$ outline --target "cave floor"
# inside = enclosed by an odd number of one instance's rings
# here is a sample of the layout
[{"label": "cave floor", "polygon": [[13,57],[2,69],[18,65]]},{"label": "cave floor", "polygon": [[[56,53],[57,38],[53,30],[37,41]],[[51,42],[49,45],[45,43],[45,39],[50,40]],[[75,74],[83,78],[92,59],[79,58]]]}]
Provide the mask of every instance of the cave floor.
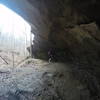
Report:
[{"label": "cave floor", "polygon": [[58,63],[49,63],[45,61],[37,59],[29,59],[25,61],[18,66],[14,68],[10,66],[9,68],[5,67],[1,67],[0,70],[0,100],[92,100],[90,97],[89,91],[86,87],[85,85],[81,84],[81,83],[78,79],[74,77],[77,74],[74,72],[74,68],[70,67],[72,66],[68,64]]}]

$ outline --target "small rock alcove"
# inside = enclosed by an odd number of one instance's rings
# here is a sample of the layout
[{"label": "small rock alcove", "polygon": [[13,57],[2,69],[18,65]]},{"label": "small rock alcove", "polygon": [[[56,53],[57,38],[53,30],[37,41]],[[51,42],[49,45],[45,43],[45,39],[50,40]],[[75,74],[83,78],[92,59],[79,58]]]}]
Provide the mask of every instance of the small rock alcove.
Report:
[{"label": "small rock alcove", "polygon": [[[34,45],[30,46],[33,54],[37,59],[29,59],[18,67],[13,70],[13,74],[9,69],[7,65],[7,69],[6,67],[0,67],[0,76],[1,74],[0,81],[0,100],[37,100],[66,100],[66,98],[69,100],[100,100],[100,16],[99,12],[100,4],[100,0],[44,0],[0,0],[0,2],[4,4],[11,9],[16,12],[31,24],[31,32],[35,34],[34,41]],[[53,61],[49,62],[42,59],[48,60],[48,53],[49,49],[54,49],[57,60]],[[6,56],[4,57],[0,56],[4,63],[8,64],[9,59],[7,58],[7,54],[2,54]],[[12,51],[11,58],[16,59]],[[1,93],[4,97],[4,98],[8,97],[10,99],[2,99]],[[11,43],[14,43],[12,38]],[[13,64],[15,60],[12,60]],[[17,21],[19,25],[20,22]]]}]

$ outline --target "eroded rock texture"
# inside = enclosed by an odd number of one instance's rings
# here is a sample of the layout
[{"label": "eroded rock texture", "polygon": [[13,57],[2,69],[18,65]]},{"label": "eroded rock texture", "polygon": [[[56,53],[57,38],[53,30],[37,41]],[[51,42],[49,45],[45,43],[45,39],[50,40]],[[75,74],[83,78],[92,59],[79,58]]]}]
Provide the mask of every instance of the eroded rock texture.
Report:
[{"label": "eroded rock texture", "polygon": [[100,35],[99,28],[99,13],[98,15],[99,4],[100,4],[98,0],[94,0],[86,1],[88,0],[83,1],[77,0],[76,1],[72,0],[62,0],[64,1],[58,0],[54,0],[56,1],[50,0],[52,1],[44,0],[38,0],[40,1],[33,0],[29,0],[29,3],[35,7],[39,11],[41,15],[41,19],[43,22],[43,24],[39,24],[42,30],[35,34],[35,38],[34,42],[33,51],[36,57],[41,58],[47,58],[47,53],[50,48],[55,48],[56,53],[57,51],[57,56],[58,60],[71,60],[74,58],[79,60],[81,61],[86,60],[84,61],[92,62],[92,59],[94,59],[97,61],[98,58],[99,60],[99,33]]}]

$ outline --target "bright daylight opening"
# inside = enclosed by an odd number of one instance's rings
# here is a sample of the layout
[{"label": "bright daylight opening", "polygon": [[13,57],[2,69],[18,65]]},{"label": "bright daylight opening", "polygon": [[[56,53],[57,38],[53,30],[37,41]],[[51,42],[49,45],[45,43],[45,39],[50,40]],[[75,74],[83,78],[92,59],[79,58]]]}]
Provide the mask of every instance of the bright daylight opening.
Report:
[{"label": "bright daylight opening", "polygon": [[[29,55],[28,50],[27,52],[27,47],[29,47],[31,43],[30,41],[31,39],[30,35],[31,33],[31,27],[24,19],[14,12],[5,6],[1,4],[0,5],[0,59],[6,60],[3,58],[5,58],[3,54],[7,55],[8,54],[9,54],[9,56],[8,58],[11,59],[12,59],[12,58],[9,58],[11,56],[12,57],[13,54],[13,59],[14,61],[17,59],[19,59],[18,56],[22,57],[26,58],[25,57]],[[6,54],[4,53],[7,53],[7,54]]]}]

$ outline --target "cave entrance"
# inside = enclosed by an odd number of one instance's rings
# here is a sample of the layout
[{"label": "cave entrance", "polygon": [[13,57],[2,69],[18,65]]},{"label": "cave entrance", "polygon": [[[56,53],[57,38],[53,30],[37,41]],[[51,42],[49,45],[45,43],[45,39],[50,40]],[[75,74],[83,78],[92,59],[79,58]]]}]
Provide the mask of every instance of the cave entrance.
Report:
[{"label": "cave entrance", "polygon": [[14,12],[12,10],[1,4],[0,5],[0,66],[4,64],[9,65],[13,64],[11,65],[15,66],[27,57],[29,56],[29,51],[28,53],[27,46],[28,48],[31,44],[31,26],[20,16]]}]

